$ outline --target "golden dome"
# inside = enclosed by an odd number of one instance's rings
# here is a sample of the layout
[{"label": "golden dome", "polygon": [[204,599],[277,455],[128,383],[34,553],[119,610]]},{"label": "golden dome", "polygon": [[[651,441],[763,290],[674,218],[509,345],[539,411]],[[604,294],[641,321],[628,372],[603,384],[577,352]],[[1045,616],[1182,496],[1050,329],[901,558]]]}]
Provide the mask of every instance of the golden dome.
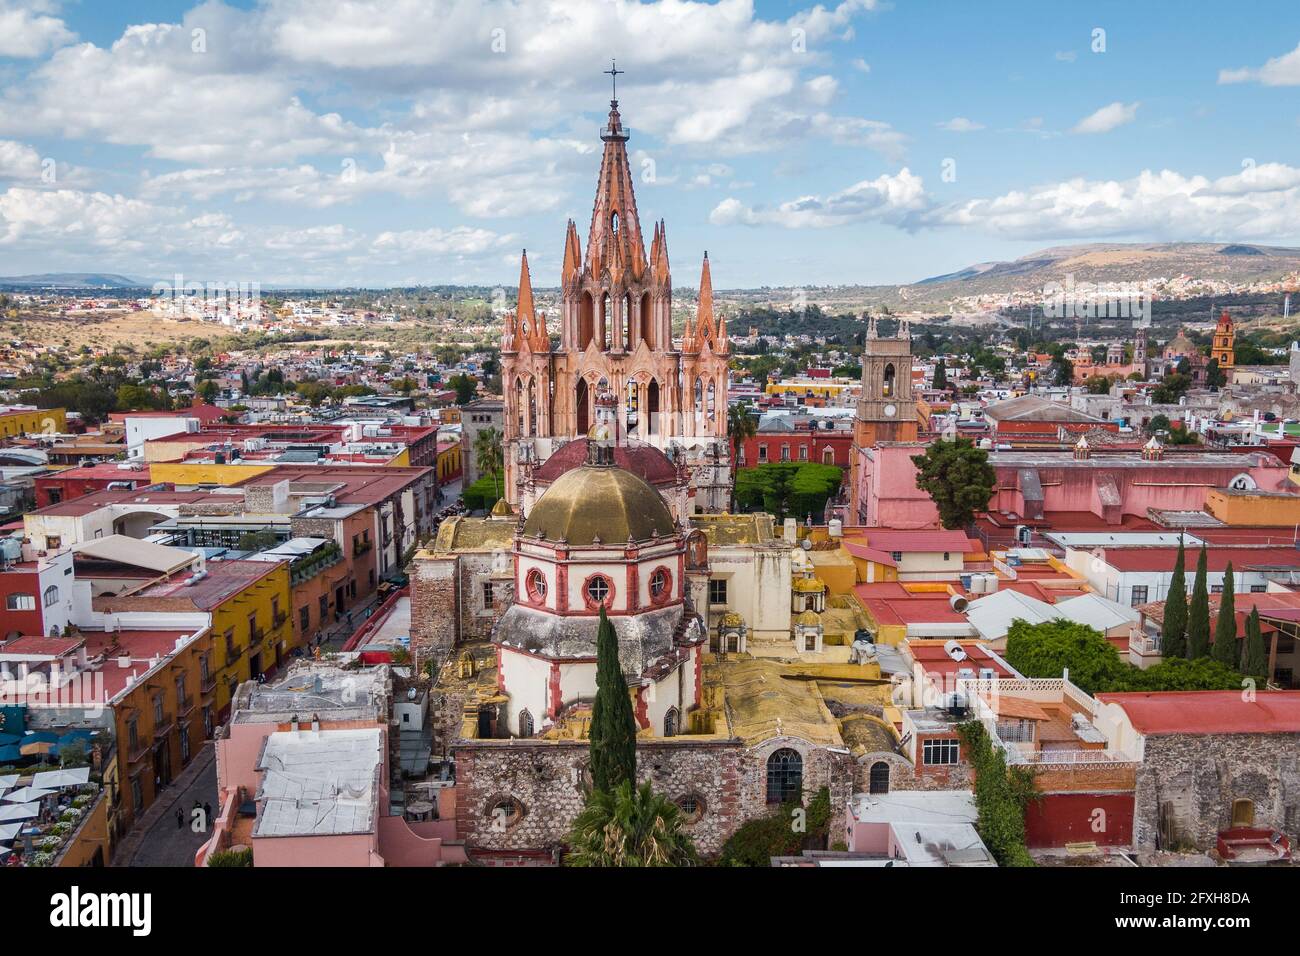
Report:
[{"label": "golden dome", "polygon": [[498,499],[491,510],[491,517],[508,517],[513,515],[511,508],[504,497]]},{"label": "golden dome", "polygon": [[807,609],[799,614],[795,620],[796,625],[805,626],[821,626],[821,617],[815,610]]},{"label": "golden dome", "polygon": [[740,614],[734,611],[729,611],[723,617],[721,623],[721,627],[732,628],[744,627],[744,619]]},{"label": "golden dome", "polygon": [[599,542],[608,545],[620,545],[630,541],[644,541],[676,532],[672,515],[658,492],[640,477],[618,467],[586,465],[567,471],[546,490],[528,514],[523,531],[526,536],[541,536],[550,541],[565,540],[569,545],[582,546]]},{"label": "golden dome", "polygon": [[825,584],[818,577],[801,577],[795,579],[792,583],[793,590],[797,592],[806,593],[819,593],[825,590]]}]

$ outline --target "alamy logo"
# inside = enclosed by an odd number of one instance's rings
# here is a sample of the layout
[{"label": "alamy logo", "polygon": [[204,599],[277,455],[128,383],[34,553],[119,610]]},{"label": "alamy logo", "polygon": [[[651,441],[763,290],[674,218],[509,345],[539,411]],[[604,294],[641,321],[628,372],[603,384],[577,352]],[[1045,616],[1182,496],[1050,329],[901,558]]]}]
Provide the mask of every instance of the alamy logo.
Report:
[{"label": "alamy logo", "polygon": [[50,925],[57,928],[106,927],[124,927],[132,929],[134,937],[150,936],[151,928],[151,893],[81,893],[78,886],[73,886],[69,893],[54,894],[51,898]]}]

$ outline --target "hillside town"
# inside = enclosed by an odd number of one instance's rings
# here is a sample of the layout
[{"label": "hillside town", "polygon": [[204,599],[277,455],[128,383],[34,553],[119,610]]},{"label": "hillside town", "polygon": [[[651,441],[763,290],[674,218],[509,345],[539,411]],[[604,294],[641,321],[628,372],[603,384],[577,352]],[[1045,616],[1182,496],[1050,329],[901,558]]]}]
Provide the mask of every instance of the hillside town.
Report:
[{"label": "hillside town", "polygon": [[[886,312],[851,317],[849,334],[762,333],[754,317],[716,297],[709,254],[690,264],[693,300],[674,304],[667,221],[642,224],[619,101],[609,106],[590,229],[567,222],[556,294],[540,297],[525,253],[507,303],[482,304],[477,341],[279,340],[306,327],[393,324],[398,313],[300,301],[131,300],[125,309],[264,334],[264,340],[70,350],[14,340],[1,354],[9,404],[1,409],[0,864],[7,868],[153,865],[275,867],[619,866],[643,850],[608,838],[611,821],[646,813],[662,831],[654,862],[762,867],[1289,866],[1300,831],[1300,547],[1300,345],[1251,341],[1229,305],[1159,335],[1146,321],[1069,341],[1024,330],[971,340]],[[6,299],[13,315],[51,302],[34,293]],[[117,308],[119,300],[81,300],[76,309]]]}]

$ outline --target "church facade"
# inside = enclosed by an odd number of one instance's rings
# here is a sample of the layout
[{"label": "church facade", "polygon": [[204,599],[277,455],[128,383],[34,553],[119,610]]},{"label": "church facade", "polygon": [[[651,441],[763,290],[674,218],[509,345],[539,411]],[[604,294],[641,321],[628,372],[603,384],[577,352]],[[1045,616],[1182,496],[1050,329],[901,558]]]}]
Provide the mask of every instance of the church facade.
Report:
[{"label": "church facade", "polygon": [[584,251],[572,219],[567,226],[561,277],[562,290],[557,329],[548,328],[547,316],[535,303],[526,252],[522,259],[517,308],[506,315],[502,339],[506,498],[514,508],[536,497],[529,485],[538,469],[570,441],[585,438],[596,423],[599,405],[613,406],[613,441],[624,446],[649,445],[683,464],[689,475],[689,511],[722,512],[729,506],[731,467],[727,435],[728,343],[725,319],[715,316],[708,256],[704,255],[696,314],[687,317],[681,341],[673,338],[672,282],[664,221],[654,222],[648,254],[637,208],[625,130],[614,99],[601,137],[604,147],[590,227]]}]

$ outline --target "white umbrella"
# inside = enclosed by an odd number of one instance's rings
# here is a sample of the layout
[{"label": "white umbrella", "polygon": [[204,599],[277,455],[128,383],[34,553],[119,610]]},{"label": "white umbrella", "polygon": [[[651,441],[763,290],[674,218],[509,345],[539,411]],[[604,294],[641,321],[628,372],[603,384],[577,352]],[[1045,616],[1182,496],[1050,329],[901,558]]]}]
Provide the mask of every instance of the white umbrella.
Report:
[{"label": "white umbrella", "polygon": [[32,786],[39,789],[50,789],[71,786],[83,785],[89,781],[90,767],[55,770],[37,773],[33,777]]},{"label": "white umbrella", "polygon": [[0,824],[0,842],[12,840],[18,836],[23,828],[24,824],[20,823],[10,823]]},{"label": "white umbrella", "polygon": [[16,784],[19,779],[19,775],[0,775],[0,793],[11,788]]},{"label": "white umbrella", "polygon": [[19,803],[27,803],[37,801],[58,792],[54,790],[42,789],[32,786],[17,789],[5,794],[0,799],[6,802]]},{"label": "white umbrella", "polygon": [[0,805],[0,822],[32,819],[39,816],[39,803],[29,803],[20,805]]}]

